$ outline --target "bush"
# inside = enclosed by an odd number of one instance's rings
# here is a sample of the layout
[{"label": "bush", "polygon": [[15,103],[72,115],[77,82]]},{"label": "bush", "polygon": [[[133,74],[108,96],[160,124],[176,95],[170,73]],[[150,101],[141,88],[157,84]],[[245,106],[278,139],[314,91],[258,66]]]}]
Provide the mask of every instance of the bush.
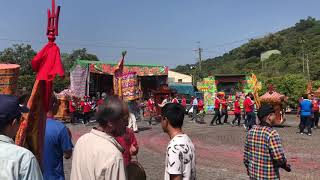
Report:
[{"label": "bush", "polygon": [[[35,80],[35,75],[21,75],[23,76],[19,76],[18,81],[18,87],[17,85],[18,91],[23,91],[30,92],[31,94]],[[58,93],[67,88],[70,86],[70,77],[66,77],[63,79],[59,78],[61,77],[56,77],[55,81],[54,79],[53,90]]]},{"label": "bush", "polygon": [[267,90],[269,84],[272,84],[274,88],[276,91],[289,97],[288,104],[291,108],[292,107],[296,108],[298,104],[298,98],[302,96],[307,90],[307,84],[308,82],[303,75],[295,74],[290,74],[292,75],[287,75],[279,77],[275,77],[271,78],[267,77],[261,77],[262,85],[262,90],[260,91],[260,95],[264,94]]},{"label": "bush", "polygon": [[35,80],[35,75],[20,75],[18,79],[18,82],[17,87],[19,91],[24,90],[31,93],[32,91]]},{"label": "bush", "polygon": [[70,84],[70,78],[71,77],[67,76],[63,79],[59,78],[61,77],[56,77],[54,82],[53,89],[56,93],[58,93],[64,90],[65,89],[69,88]]}]

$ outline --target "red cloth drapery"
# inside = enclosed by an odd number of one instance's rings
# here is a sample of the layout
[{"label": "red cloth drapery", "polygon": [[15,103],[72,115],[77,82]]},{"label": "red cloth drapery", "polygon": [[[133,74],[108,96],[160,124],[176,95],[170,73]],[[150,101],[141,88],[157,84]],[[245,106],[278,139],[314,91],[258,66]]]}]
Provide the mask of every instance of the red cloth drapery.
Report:
[{"label": "red cloth drapery", "polygon": [[45,81],[45,85],[43,91],[42,89],[42,93],[44,93],[44,97],[43,102],[45,108],[46,113],[50,108],[49,106],[52,92],[52,84],[54,79],[56,75],[58,75],[62,77],[64,76],[64,69],[61,61],[60,54],[60,50],[58,46],[53,42],[48,42],[44,47],[33,59],[31,63],[34,71],[37,72],[36,80],[42,81],[41,80]]}]

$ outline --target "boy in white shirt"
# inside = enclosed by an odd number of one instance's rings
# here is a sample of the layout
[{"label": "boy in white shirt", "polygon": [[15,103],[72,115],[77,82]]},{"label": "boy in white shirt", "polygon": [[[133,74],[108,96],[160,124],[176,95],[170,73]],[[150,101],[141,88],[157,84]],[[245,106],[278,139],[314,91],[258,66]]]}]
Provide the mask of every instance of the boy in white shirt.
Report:
[{"label": "boy in white shirt", "polygon": [[195,153],[195,148],[191,140],[187,135],[183,133],[182,128],[184,118],[184,114],[185,110],[183,106],[179,104],[173,103],[167,103],[162,109],[162,117],[161,124],[164,132],[168,134],[171,140],[167,146],[165,175],[164,178],[166,180],[196,180]]}]

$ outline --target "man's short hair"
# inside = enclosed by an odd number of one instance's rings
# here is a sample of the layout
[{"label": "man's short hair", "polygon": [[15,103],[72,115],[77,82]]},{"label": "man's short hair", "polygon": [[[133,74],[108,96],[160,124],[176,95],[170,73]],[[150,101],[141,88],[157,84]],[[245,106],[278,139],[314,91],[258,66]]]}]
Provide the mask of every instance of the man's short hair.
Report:
[{"label": "man's short hair", "polygon": [[308,99],[308,94],[304,94],[302,95],[303,99]]},{"label": "man's short hair", "polygon": [[275,111],[272,105],[268,104],[264,104],[258,109],[257,114],[258,118],[260,121],[264,121],[264,118],[268,116],[269,114],[274,113],[275,113]]},{"label": "man's short hair", "polygon": [[2,122],[2,121],[1,119],[0,128],[0,132],[3,132],[4,129],[16,119],[20,119],[22,117],[20,116],[16,116],[18,117],[14,117],[6,120]]},{"label": "man's short hair", "polygon": [[113,122],[118,121],[122,118],[123,118],[125,112],[124,111],[124,103],[119,97],[115,96],[109,96],[105,102],[99,106],[98,111],[97,111],[95,116],[97,121],[100,124],[98,125],[104,126],[109,122]]},{"label": "man's short hair", "polygon": [[161,111],[161,115],[166,118],[167,118],[171,126],[175,128],[180,128],[182,127],[185,113],[185,109],[181,104],[173,103],[168,103],[163,107]]}]

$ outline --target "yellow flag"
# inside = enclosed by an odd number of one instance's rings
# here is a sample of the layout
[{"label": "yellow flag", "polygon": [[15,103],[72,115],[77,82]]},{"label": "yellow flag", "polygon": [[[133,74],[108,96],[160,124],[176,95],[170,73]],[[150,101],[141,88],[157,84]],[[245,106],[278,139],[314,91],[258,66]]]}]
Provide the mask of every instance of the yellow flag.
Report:
[{"label": "yellow flag", "polygon": [[257,108],[260,108],[261,105],[258,92],[259,91],[261,90],[262,86],[260,82],[258,82],[256,75],[252,73],[251,77],[253,85],[253,93]]}]

